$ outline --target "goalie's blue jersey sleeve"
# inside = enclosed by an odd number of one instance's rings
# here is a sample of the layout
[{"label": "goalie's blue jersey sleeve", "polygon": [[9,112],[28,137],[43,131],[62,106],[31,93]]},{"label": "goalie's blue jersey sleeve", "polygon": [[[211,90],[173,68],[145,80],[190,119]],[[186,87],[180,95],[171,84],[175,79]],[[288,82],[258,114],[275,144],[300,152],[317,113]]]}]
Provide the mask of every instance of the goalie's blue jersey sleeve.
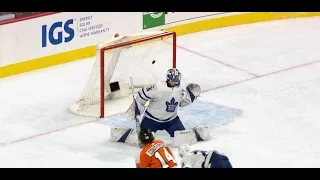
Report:
[{"label": "goalie's blue jersey sleeve", "polygon": [[165,81],[159,81],[157,84],[150,86],[142,88],[138,93],[136,97],[137,102],[142,105],[144,106],[148,101],[149,103],[146,110],[145,111],[145,117],[161,123],[170,121],[177,117],[177,113],[178,107],[183,100],[184,92],[182,88],[180,87],[173,87],[175,88],[168,87]]}]

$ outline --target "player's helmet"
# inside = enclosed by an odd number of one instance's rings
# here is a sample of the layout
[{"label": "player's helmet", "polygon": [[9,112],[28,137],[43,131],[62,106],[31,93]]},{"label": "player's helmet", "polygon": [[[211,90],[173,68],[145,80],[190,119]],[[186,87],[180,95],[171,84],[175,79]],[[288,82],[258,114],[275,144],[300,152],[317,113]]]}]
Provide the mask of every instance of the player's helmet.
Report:
[{"label": "player's helmet", "polygon": [[167,72],[166,79],[167,81],[171,81],[175,83],[175,85],[179,86],[180,84],[181,78],[181,74],[179,70],[175,68],[171,68],[173,69],[169,69]]},{"label": "player's helmet", "polygon": [[141,129],[139,134],[139,138],[142,143],[145,144],[146,144],[150,143],[154,141],[154,136],[153,132],[149,129]]},{"label": "player's helmet", "polygon": [[180,157],[183,157],[186,153],[191,152],[191,148],[188,144],[184,144],[182,145],[178,148],[178,152]]}]

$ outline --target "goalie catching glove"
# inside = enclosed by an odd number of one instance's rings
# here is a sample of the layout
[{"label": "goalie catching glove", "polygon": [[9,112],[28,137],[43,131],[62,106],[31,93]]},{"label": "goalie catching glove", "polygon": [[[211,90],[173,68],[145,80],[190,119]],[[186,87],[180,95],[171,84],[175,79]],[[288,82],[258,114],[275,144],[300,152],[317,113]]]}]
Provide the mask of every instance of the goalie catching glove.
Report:
[{"label": "goalie catching glove", "polygon": [[184,95],[183,100],[180,104],[180,107],[183,107],[188,105],[194,102],[194,100],[195,100],[200,96],[201,90],[200,85],[194,83],[190,83],[186,88],[185,94]]}]

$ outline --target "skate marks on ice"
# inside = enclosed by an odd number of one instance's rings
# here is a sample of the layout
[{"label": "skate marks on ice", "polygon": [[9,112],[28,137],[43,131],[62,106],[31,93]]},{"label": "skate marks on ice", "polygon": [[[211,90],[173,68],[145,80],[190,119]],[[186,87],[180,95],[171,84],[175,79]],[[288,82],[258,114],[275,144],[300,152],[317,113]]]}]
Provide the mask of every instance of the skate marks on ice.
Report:
[{"label": "skate marks on ice", "polygon": [[[241,115],[241,110],[216,104],[209,102],[197,100],[193,104],[179,109],[178,114],[180,118],[186,129],[190,129],[198,125],[207,125],[214,128],[228,123],[232,121]],[[127,120],[123,114],[119,114],[111,116],[105,118],[101,123],[111,126],[131,128],[135,129],[135,121]]]}]

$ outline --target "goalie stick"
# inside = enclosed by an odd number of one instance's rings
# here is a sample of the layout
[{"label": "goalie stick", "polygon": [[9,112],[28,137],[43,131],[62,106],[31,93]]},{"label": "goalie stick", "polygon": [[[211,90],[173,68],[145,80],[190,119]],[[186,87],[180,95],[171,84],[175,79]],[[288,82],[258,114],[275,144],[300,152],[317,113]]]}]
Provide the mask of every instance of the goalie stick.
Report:
[{"label": "goalie stick", "polygon": [[134,96],[134,90],[133,79],[134,78],[130,77],[131,88],[132,92],[133,101],[135,104],[135,113],[134,117],[136,124],[136,129],[137,135],[139,146],[140,147],[142,147],[142,144],[139,137],[140,131],[140,122],[138,118],[136,117],[139,115],[141,115],[139,110],[138,107],[137,103]]}]

